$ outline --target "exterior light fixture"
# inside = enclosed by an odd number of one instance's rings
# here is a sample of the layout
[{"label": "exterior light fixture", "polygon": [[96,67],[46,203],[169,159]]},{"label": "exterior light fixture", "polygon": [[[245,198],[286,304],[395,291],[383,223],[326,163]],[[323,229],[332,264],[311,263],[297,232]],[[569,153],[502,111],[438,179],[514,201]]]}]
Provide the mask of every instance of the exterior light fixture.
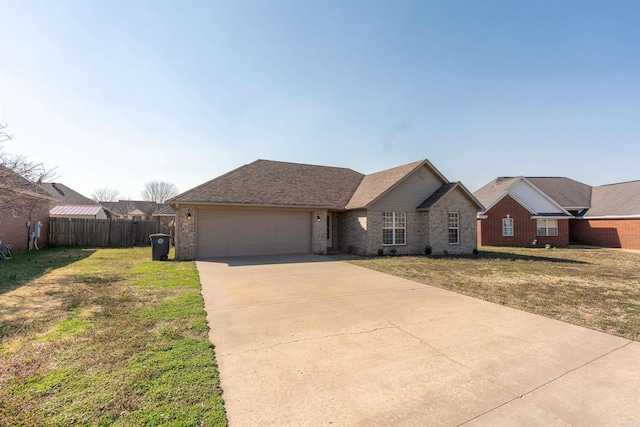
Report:
[{"label": "exterior light fixture", "polygon": [[316,221],[319,222],[321,221],[321,216],[319,215],[317,215]]},{"label": "exterior light fixture", "polygon": [[191,220],[192,219],[192,215],[191,212],[188,212],[187,215],[187,220]]}]

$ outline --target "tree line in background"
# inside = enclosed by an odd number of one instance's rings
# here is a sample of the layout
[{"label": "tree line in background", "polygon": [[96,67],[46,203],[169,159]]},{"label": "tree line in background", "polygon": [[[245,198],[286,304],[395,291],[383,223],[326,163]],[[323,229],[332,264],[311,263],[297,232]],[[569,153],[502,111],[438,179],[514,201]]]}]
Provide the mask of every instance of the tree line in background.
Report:
[{"label": "tree line in background", "polygon": [[[167,200],[179,194],[179,190],[174,184],[160,181],[152,181],[146,183],[142,192],[141,191],[142,200],[154,202],[159,204],[163,204]],[[118,201],[120,194],[118,190],[113,188],[101,187],[92,193],[92,199],[96,201],[106,201],[104,202]]]},{"label": "tree line in background", "polygon": [[[39,184],[43,182],[50,182],[58,178],[55,169],[47,169],[44,164],[32,161],[25,156],[8,153],[4,151],[3,143],[14,139],[7,131],[7,124],[0,124],[0,210],[21,208],[20,203],[30,205],[38,194],[42,194]],[[168,199],[177,195],[179,191],[175,185],[168,182],[152,181],[146,183],[141,194],[143,200],[162,204]],[[103,187],[93,191],[91,198],[97,202],[102,201],[117,201],[120,193],[117,189]],[[16,190],[22,194],[20,198],[15,197]]]}]

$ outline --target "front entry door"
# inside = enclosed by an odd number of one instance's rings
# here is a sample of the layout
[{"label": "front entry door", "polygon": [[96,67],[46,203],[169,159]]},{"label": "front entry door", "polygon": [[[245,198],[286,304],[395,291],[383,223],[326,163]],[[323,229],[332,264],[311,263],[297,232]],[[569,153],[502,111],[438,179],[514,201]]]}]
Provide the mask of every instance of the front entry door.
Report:
[{"label": "front entry door", "polygon": [[333,247],[332,240],[332,214],[328,212],[327,217],[327,233],[326,231],[327,239],[327,248],[329,248]]}]

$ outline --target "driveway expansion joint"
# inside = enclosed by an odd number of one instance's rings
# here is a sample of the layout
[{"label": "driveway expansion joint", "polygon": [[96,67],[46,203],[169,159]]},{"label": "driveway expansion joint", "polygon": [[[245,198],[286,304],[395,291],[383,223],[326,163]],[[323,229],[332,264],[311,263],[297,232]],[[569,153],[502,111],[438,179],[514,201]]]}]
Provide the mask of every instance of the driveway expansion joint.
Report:
[{"label": "driveway expansion joint", "polygon": [[[496,410],[517,400],[522,399],[536,391],[588,365],[628,346],[634,342],[630,340],[628,342],[599,356],[592,359],[576,367],[571,369],[552,379],[540,385],[493,408],[468,420],[458,426],[462,426],[470,422]],[[554,418],[566,425],[570,425],[561,420],[554,416]],[[528,401],[528,403],[537,406],[534,402]]]}]

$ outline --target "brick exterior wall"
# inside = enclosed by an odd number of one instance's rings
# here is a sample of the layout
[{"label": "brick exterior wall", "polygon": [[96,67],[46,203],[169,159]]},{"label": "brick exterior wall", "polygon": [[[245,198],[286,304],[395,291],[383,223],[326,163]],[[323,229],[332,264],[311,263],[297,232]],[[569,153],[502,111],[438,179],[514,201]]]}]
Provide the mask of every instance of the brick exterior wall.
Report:
[{"label": "brick exterior wall", "polygon": [[[4,210],[0,211],[0,241],[4,244],[11,244],[13,248],[12,252],[15,253],[24,251],[28,249],[29,234],[35,230],[35,225],[36,221],[40,221],[42,225],[40,232],[41,237],[37,239],[37,244],[39,248],[47,247],[48,239],[49,209],[49,201],[37,202],[31,209],[23,209],[16,211]],[[30,221],[30,227],[27,227],[27,221]]]},{"label": "brick exterior wall", "polygon": [[[176,260],[193,260],[196,256],[196,226],[198,211],[198,209],[194,207],[184,207],[182,206],[176,210],[175,240],[175,256]],[[190,220],[186,218],[189,212],[191,213],[192,217]]]},{"label": "brick exterior wall", "polygon": [[[340,251],[363,255],[366,251],[366,237],[368,225],[367,214],[366,210],[354,210],[356,211],[341,212],[337,213],[337,236],[338,242],[337,247]],[[337,237],[334,234],[334,239]]]},{"label": "brick exterior wall", "polygon": [[[446,195],[427,211],[421,212],[407,212],[406,245],[383,246],[383,211],[363,210],[338,213],[338,220],[339,250],[360,255],[377,255],[379,249],[383,249],[384,254],[390,254],[391,249],[395,248],[397,255],[421,255],[425,253],[425,246],[430,245],[434,254],[463,254],[472,253],[477,246],[477,231],[476,224],[477,210],[474,204],[457,191]],[[458,212],[460,219],[460,244],[448,244],[448,212]]]},{"label": "brick exterior wall", "polygon": [[[509,195],[508,195],[486,212],[487,218],[478,220],[479,236],[478,243],[482,246],[528,246],[535,240],[541,245],[550,244],[554,246],[565,246],[569,244],[569,219],[558,219],[558,236],[537,236],[537,221],[531,218],[532,214]],[[502,219],[507,217],[508,214],[513,219],[514,229],[514,236],[502,236]]]},{"label": "brick exterior wall", "polygon": [[[359,210],[331,213],[333,221],[332,248],[341,251],[361,255],[377,255],[380,248],[389,255],[391,248],[395,248],[397,255],[424,255],[426,245],[431,245],[434,254],[451,253],[449,254],[470,253],[476,248],[477,240],[476,220],[477,209],[468,199],[457,192],[452,192],[439,200],[428,212],[407,211],[406,245],[383,246],[383,211],[369,210]],[[198,209],[192,206],[181,206],[176,211],[175,246],[177,260],[191,260],[196,258],[196,229]],[[328,250],[326,236],[327,228],[327,210],[312,211],[312,252],[318,254],[326,254]],[[448,214],[452,211],[460,212],[460,244],[450,245],[448,241]],[[192,216],[191,220],[187,220],[188,211]]]},{"label": "brick exterior wall", "polygon": [[[447,194],[439,200],[429,209],[428,224],[428,243],[431,247],[434,254],[471,254],[477,247],[477,208],[468,198],[463,195],[462,190],[458,189]],[[458,244],[449,244],[448,235],[448,216],[449,212],[459,212],[460,232]],[[421,251],[424,253],[424,246]]]},{"label": "brick exterior wall", "polygon": [[[327,210],[313,211],[312,222],[312,234],[313,232],[312,241],[312,249],[314,254],[327,254]],[[318,216],[321,220],[317,221]]]},{"label": "brick exterior wall", "polygon": [[640,249],[640,219],[595,219],[591,220],[572,220],[570,226],[570,237],[572,242],[580,244],[605,247],[632,249]]}]

